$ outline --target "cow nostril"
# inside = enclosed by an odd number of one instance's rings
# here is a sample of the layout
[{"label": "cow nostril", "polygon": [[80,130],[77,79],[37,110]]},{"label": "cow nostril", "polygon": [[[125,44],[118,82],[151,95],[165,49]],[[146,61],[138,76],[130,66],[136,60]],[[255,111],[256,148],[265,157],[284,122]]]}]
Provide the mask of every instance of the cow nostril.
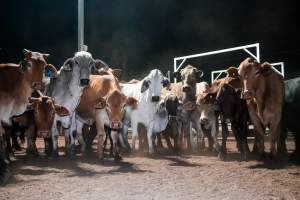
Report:
[{"label": "cow nostril", "polygon": [[201,124],[207,124],[208,123],[208,119],[206,118],[201,118],[200,121]]},{"label": "cow nostril", "polygon": [[88,79],[80,79],[80,85],[83,86],[87,86],[88,85],[90,80]]},{"label": "cow nostril", "polygon": [[119,121],[112,121],[110,125],[110,128],[113,129],[120,129],[122,127],[122,123]]},{"label": "cow nostril", "polygon": [[151,98],[152,102],[158,102],[160,98],[159,96],[152,96],[152,100]]}]

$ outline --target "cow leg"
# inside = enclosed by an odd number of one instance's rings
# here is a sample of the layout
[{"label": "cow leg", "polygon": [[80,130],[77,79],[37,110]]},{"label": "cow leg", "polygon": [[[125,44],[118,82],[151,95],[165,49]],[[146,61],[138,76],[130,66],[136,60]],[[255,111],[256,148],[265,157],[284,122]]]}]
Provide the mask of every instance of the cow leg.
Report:
[{"label": "cow leg", "polygon": [[138,134],[137,130],[138,132],[137,127],[137,123],[133,122],[131,123],[132,127],[132,152],[134,153],[136,149],[135,147],[136,143],[136,139]]},{"label": "cow leg", "polygon": [[193,126],[193,122],[191,121],[190,120],[188,132],[189,140],[189,146],[191,147],[189,147],[192,152],[195,148],[194,142],[193,131],[192,132]]},{"label": "cow leg", "polygon": [[113,147],[113,156],[115,160],[120,160],[122,159],[120,155],[119,154],[118,139],[118,133],[119,135],[118,131],[112,130],[111,133],[112,142],[111,146]]},{"label": "cow leg", "polygon": [[162,138],[160,133],[159,133],[155,136],[157,136],[157,147],[163,149]]},{"label": "cow leg", "polygon": [[122,135],[121,133],[123,140],[124,143],[122,145],[122,140],[121,143],[122,147],[126,149],[130,150],[130,145],[128,141],[128,127],[129,129],[128,125],[124,124],[122,128]]},{"label": "cow leg", "polygon": [[270,124],[270,132],[271,140],[271,144],[270,148],[271,154],[272,159],[275,159],[277,155],[277,152],[276,143],[278,139],[278,136],[280,132],[280,117],[277,117],[277,119],[272,121],[274,122]]},{"label": "cow leg", "polygon": [[255,141],[257,149],[257,153],[259,154],[261,158],[264,156],[264,130],[265,130],[262,125],[260,120],[257,115],[256,117],[255,111],[250,111],[249,109],[249,115],[250,113],[251,120],[254,126],[255,132]]},{"label": "cow leg", "polygon": [[36,146],[36,140],[37,136],[35,128],[35,125],[30,125],[29,129],[28,127],[26,134],[27,132],[27,148],[26,150],[27,154],[34,155],[38,155],[38,152]]},{"label": "cow leg", "polygon": [[224,159],[227,153],[227,149],[226,145],[228,136],[229,134],[228,127],[225,121],[226,120],[221,119],[222,133],[222,142],[221,151],[220,151],[218,156],[220,159]]},{"label": "cow leg", "polygon": [[[0,186],[4,185],[8,181],[12,174],[10,170],[9,169],[9,165],[8,167],[9,162],[6,158],[5,154],[4,149],[0,149]],[[2,142],[0,140],[0,143]],[[1,138],[0,139],[1,140],[2,140]],[[0,136],[1,137],[3,136]]]},{"label": "cow leg", "polygon": [[72,139],[71,132],[70,128],[67,129],[63,128],[63,132],[65,137],[65,152],[67,156],[71,156],[72,154],[71,139]]},{"label": "cow leg", "polygon": [[213,141],[213,147],[216,152],[220,152],[220,149],[219,144],[217,140],[217,134],[216,125],[215,121],[214,121],[211,126],[211,134]]},{"label": "cow leg", "polygon": [[7,127],[6,129],[5,127],[5,132],[4,136],[3,136],[6,142],[6,151],[8,154],[12,154],[12,155],[14,154],[11,142],[11,137],[12,129],[11,127]]},{"label": "cow leg", "polygon": [[197,122],[196,120],[194,123],[196,128],[197,134],[197,144],[198,148],[200,151],[204,149],[205,145],[203,142],[204,142],[204,133],[199,121]]},{"label": "cow leg", "polygon": [[81,153],[84,153],[86,149],[86,145],[85,141],[83,137],[83,126],[84,124],[78,121],[77,122],[77,137],[80,144]]},{"label": "cow leg", "polygon": [[147,129],[147,138],[149,147],[149,151],[150,155],[154,153],[153,143],[152,139],[153,135],[153,125],[154,124],[150,123]]}]

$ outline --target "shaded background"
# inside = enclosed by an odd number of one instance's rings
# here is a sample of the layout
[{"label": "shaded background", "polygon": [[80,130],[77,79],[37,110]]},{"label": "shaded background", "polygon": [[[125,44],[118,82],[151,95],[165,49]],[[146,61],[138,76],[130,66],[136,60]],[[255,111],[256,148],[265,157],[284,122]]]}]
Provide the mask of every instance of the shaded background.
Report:
[{"label": "shaded background", "polygon": [[[260,42],[261,46],[261,61],[277,62],[284,61],[286,66],[286,78],[300,77],[300,69],[297,62],[300,55],[300,34],[299,21],[300,17],[299,6],[288,1],[230,1],[210,0],[206,1],[198,0],[132,0],[128,1],[120,0],[85,0],[85,42],[94,58],[102,59],[111,66],[123,69],[123,79],[140,78],[147,74],[151,68],[158,68],[165,72],[173,69],[173,57],[186,55]],[[48,61],[58,67],[77,50],[77,0],[28,0],[24,1],[16,0],[2,0],[0,10],[0,62],[18,62],[22,57],[21,49],[26,48],[32,50],[50,53],[52,55]],[[187,60],[186,64],[191,64],[205,71],[207,81],[210,81],[210,70],[218,70],[233,65],[237,65],[248,55],[242,51],[238,52]]]}]

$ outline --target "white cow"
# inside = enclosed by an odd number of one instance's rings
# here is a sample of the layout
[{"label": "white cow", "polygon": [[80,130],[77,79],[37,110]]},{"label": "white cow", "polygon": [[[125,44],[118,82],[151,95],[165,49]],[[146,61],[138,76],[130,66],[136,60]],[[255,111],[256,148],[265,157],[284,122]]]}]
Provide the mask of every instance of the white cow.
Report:
[{"label": "white cow", "polygon": [[[52,129],[53,153],[54,156],[58,156],[58,138],[59,132],[64,132],[65,136],[66,149],[66,153],[73,154],[74,152],[75,139],[72,131],[71,130],[71,124],[75,122],[75,110],[79,104],[82,93],[84,89],[89,83],[89,78],[91,71],[92,67],[94,67],[94,60],[89,52],[82,51],[75,53],[74,57],[67,59],[59,71],[56,79],[52,79],[50,83],[46,85],[45,94],[46,95],[54,98],[57,103],[66,107],[70,112],[70,116],[62,117],[55,115],[54,124],[53,122]],[[61,122],[61,126],[57,128],[57,122]]]},{"label": "white cow", "polygon": [[147,131],[147,136],[149,147],[149,152],[150,154],[154,153],[154,150],[152,141],[153,133],[160,132],[166,128],[168,120],[167,119],[167,115],[161,115],[161,107],[159,103],[161,96],[161,89],[169,83],[168,79],[164,77],[160,70],[154,69],[141,81],[136,83],[126,84],[122,84],[122,92],[127,96],[131,96],[138,100],[138,105],[136,109],[132,110],[129,115],[130,119],[124,119],[126,122],[131,121],[132,135],[132,150],[135,151],[135,142],[137,135],[138,128],[138,124],[141,123],[146,127]]}]

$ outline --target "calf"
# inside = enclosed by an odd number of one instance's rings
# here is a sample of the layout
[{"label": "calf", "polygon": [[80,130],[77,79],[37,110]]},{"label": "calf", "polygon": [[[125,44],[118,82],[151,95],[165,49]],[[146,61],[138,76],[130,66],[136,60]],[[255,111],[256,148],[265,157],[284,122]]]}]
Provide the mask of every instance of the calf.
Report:
[{"label": "calf", "polygon": [[203,131],[208,132],[209,138],[210,139],[212,139],[211,144],[216,151],[219,152],[219,145],[217,141],[217,123],[218,116],[216,115],[215,102],[215,95],[210,93],[209,94],[207,89],[206,91],[199,92],[197,95],[197,109],[194,111],[193,116],[194,118],[199,119],[199,124],[201,125],[198,131],[197,138],[198,144],[201,149],[202,147],[203,136]]},{"label": "calf", "polygon": [[27,153],[36,155],[38,154],[35,142],[37,137],[43,137],[45,142],[45,151],[48,156],[51,152],[52,146],[51,137],[52,137],[51,133],[51,129],[54,121],[55,114],[58,114],[60,116],[67,116],[70,114],[67,108],[57,104],[55,102],[51,97],[45,96],[40,93],[42,95],[38,98],[34,97],[30,97],[29,100],[30,104],[28,106],[29,110],[20,116],[12,118],[14,122],[23,127],[26,127],[27,145]]}]

